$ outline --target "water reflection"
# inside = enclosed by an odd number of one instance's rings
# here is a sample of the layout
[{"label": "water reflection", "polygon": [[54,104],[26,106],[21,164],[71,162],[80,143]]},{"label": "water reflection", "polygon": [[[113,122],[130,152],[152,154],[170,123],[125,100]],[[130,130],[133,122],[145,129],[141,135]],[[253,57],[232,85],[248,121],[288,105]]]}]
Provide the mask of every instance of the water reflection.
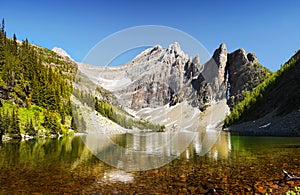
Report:
[{"label": "water reflection", "polygon": [[175,133],[171,132],[157,133],[152,132],[119,134],[112,135],[94,134],[83,135],[82,138],[89,150],[101,160],[112,166],[128,171],[141,171],[148,170],[160,167],[179,157],[183,153],[185,152],[189,159],[190,153],[186,148],[192,143],[197,155],[202,156],[209,152],[219,138],[220,131],[212,129],[210,129],[204,132],[195,132],[183,131]]},{"label": "water reflection", "polygon": [[[274,138],[266,143],[265,139],[261,140],[258,138],[231,136],[228,133],[215,130],[211,130],[204,133],[189,133],[185,132],[180,134],[164,133],[145,133],[133,134],[99,135],[86,135],[79,137],[66,137],[58,139],[51,139],[29,140],[20,142],[16,141],[3,142],[0,146],[0,167],[11,167],[23,165],[26,166],[38,166],[44,163],[47,164],[62,162],[71,164],[71,169],[75,169],[83,163],[95,157],[91,151],[96,151],[100,159],[111,159],[115,161],[117,167],[124,163],[124,159],[131,163],[139,163],[145,165],[137,165],[138,167],[147,166],[155,166],[160,163],[164,163],[168,160],[179,157],[188,160],[205,155],[212,159],[228,158],[233,149],[233,154],[240,154],[243,152],[250,152],[261,151],[268,148],[278,145],[283,147],[286,142],[284,139]],[[182,146],[180,144],[186,144],[187,141],[191,141],[188,145],[185,150],[181,151]],[[294,142],[300,143],[299,138],[294,138]]]},{"label": "water reflection", "polygon": [[24,164],[28,165],[37,166],[41,163],[49,163],[62,160],[66,162],[72,162],[75,156],[81,156],[84,147],[84,144],[79,137],[66,137],[59,139],[41,139],[37,140],[15,141],[10,141],[1,143],[0,154],[0,167],[9,167],[18,166]]},{"label": "water reflection", "polygon": [[88,135],[82,136],[82,138],[89,150],[100,159],[110,165],[128,171],[134,171],[147,170],[163,166],[164,165],[176,158],[183,152],[182,149],[186,148],[192,140],[195,134],[193,133],[179,133],[175,134],[167,133],[133,134],[111,135],[110,136],[99,134]]},{"label": "water reflection", "polygon": [[[79,194],[87,193],[110,194],[126,194],[132,191],[146,193],[177,193],[176,189],[187,188],[191,194],[202,193],[201,185],[207,185],[208,180],[215,188],[222,189],[224,193],[233,192],[241,194],[245,193],[244,189],[254,193],[251,186],[260,185],[262,189],[271,189],[281,195],[285,186],[290,184],[284,184],[279,188],[276,182],[282,179],[281,168],[299,175],[300,170],[300,138],[283,138],[232,136],[224,132],[213,131],[204,133],[192,134],[192,142],[178,157],[174,156],[179,152],[176,147],[168,145],[164,146],[159,145],[171,141],[176,144],[185,139],[182,135],[173,140],[169,139],[173,135],[163,134],[122,134],[109,136],[110,142],[101,142],[102,138],[85,136],[85,139],[93,140],[95,144],[93,149],[101,155],[118,160],[119,166],[124,165],[124,159],[130,162],[141,162],[147,166],[162,162],[166,159],[177,157],[173,161],[157,169],[140,172],[128,172],[117,169],[101,161],[91,153],[80,137],[68,137],[57,139],[33,140],[18,142],[3,142],[0,146],[0,194],[22,194],[58,192],[60,194],[73,192]],[[159,161],[151,156],[162,155]],[[140,152],[141,156],[136,155],[135,151]],[[277,186],[277,189],[269,186]],[[249,187],[239,187],[244,185]],[[120,147],[115,148],[116,144]],[[109,191],[113,189],[118,191]]]}]

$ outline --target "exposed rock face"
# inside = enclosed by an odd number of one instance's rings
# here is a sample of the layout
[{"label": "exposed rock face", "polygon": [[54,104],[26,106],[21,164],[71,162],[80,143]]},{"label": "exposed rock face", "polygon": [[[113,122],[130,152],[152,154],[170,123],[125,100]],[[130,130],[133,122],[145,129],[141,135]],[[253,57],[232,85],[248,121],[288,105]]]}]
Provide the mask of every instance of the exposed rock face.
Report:
[{"label": "exposed rock face", "polygon": [[226,83],[226,77],[225,72],[227,60],[227,49],[225,44],[223,43],[222,43],[219,48],[215,51],[213,55],[213,60],[214,58],[215,63],[217,63],[218,67],[218,85],[221,86],[221,85]]},{"label": "exposed rock face", "polygon": [[[156,107],[168,104],[172,106],[187,99],[191,105],[196,106],[208,103],[213,100],[212,96],[214,95],[211,91],[215,89],[214,84],[210,85],[210,82],[206,82],[206,78],[200,76],[205,66],[200,64],[199,56],[195,56],[194,58],[189,58],[181,49],[178,43],[173,43],[166,49],[165,49],[158,45],[148,49],[141,53],[130,62],[120,67],[105,67],[101,72],[100,85],[105,88],[113,92],[124,106],[137,110],[147,107]],[[208,67],[206,71],[215,77],[210,79],[213,81],[217,77],[215,74],[211,74]],[[214,64],[207,64],[215,67],[215,72],[218,72],[218,67]],[[112,85],[108,84],[112,79],[115,83]]]},{"label": "exposed rock face", "polygon": [[193,88],[197,91],[197,99],[198,101],[194,103],[199,106],[200,110],[204,110],[207,104],[209,104],[213,101],[218,101],[226,98],[227,81],[225,75],[226,64],[227,58],[227,50],[225,44],[221,44],[219,48],[215,51],[212,58],[208,62],[203,65],[203,71],[198,75],[197,79],[192,80],[192,84]]},{"label": "exposed rock face", "polygon": [[238,102],[242,100],[244,96],[243,92],[250,91],[267,78],[270,74],[270,72],[259,64],[257,59],[255,55],[251,53],[247,53],[244,49],[239,49],[227,55],[228,57],[227,66],[229,78],[230,87],[229,92],[228,106],[232,107]]},{"label": "exposed rock face", "polygon": [[65,57],[73,61],[74,61],[68,53],[64,50],[61,48],[55,47],[51,50],[53,51],[59,55],[63,57]]},{"label": "exposed rock face", "polygon": [[131,62],[126,67],[126,77],[130,79],[130,83],[126,87],[116,91],[117,96],[121,96],[121,99],[125,101],[125,105],[136,110],[146,107],[155,107],[164,105],[171,102],[172,106],[186,98],[184,91],[192,92],[192,88],[186,85],[187,80],[184,75],[184,69],[190,67],[191,71],[191,74],[196,74],[199,64],[193,64],[191,59],[188,58],[180,48],[179,43],[175,43],[164,49],[160,46],[156,46],[143,52],[139,55]]},{"label": "exposed rock face", "polygon": [[[192,58],[188,57],[181,49],[179,43],[173,43],[166,50],[158,45],[144,51],[133,59],[132,61],[122,66],[116,67],[101,67],[99,83],[102,87],[110,91],[117,97],[121,104],[132,109],[137,110],[147,107],[156,107],[168,104],[172,106],[184,100],[188,101],[191,106],[198,107],[203,110],[214,101],[218,101],[230,97],[228,102],[233,105],[237,96],[245,90],[250,90],[262,81],[263,77],[260,76],[262,71],[254,54],[248,54],[242,49],[236,51],[230,54],[227,53],[227,49],[225,44],[221,44],[219,48],[215,51],[211,59],[201,66],[199,56]],[[230,88],[228,91],[228,80],[230,83]]]}]

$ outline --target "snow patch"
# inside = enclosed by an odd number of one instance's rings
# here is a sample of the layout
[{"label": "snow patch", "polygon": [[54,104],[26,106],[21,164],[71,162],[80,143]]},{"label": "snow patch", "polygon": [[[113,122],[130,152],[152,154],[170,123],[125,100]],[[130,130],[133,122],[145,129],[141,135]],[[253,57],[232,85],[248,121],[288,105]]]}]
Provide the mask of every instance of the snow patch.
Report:
[{"label": "snow patch", "polygon": [[270,123],[263,125],[258,128],[265,128],[269,126],[270,125],[272,124]]}]

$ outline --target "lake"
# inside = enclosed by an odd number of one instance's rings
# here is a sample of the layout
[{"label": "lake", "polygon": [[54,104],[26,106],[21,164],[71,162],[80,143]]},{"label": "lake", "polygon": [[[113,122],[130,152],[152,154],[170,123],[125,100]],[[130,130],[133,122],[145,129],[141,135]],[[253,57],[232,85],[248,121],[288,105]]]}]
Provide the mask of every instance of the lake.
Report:
[{"label": "lake", "polygon": [[[284,176],[282,169],[300,176],[300,137],[254,137],[231,135],[226,132],[212,131],[211,136],[204,136],[200,134],[193,134],[193,138],[187,148],[182,151],[175,146],[183,142],[177,139],[177,144],[165,144],[164,138],[171,135],[167,134],[149,134],[145,133],[137,134],[123,134],[107,136],[111,142],[97,142],[100,146],[95,150],[86,144],[87,136],[62,137],[58,139],[45,139],[21,141],[11,141],[0,143],[0,194],[64,194],[153,194],[200,194],[212,192],[219,194],[231,193],[236,194],[247,194],[272,192],[273,193],[283,193],[296,186],[300,186],[300,181],[283,181]],[[132,171],[124,171],[112,166],[127,168]],[[135,166],[140,166],[141,171],[134,170]],[[126,160],[130,155],[130,163],[126,165]],[[136,161],[143,165],[135,165]]]}]

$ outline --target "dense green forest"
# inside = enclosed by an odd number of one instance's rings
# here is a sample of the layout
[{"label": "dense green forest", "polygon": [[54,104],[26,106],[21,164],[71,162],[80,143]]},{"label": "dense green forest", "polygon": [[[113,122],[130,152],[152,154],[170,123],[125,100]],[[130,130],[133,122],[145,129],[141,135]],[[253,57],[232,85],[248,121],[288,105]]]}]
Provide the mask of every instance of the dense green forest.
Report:
[{"label": "dense green forest", "polygon": [[76,73],[77,67],[73,64],[50,50],[30,44],[27,39],[23,41],[18,41],[15,33],[11,39],[7,37],[5,29],[5,23],[3,18],[0,30],[0,139],[4,134],[8,134],[9,136],[19,138],[21,134],[26,134],[34,136],[39,132],[36,131],[40,129],[39,133],[48,135],[53,134],[66,133],[69,128],[72,114],[70,98],[72,91],[72,81]]},{"label": "dense green forest", "polygon": [[231,113],[226,118],[224,122],[224,127],[229,127],[230,125],[237,124],[243,122],[255,120],[265,116],[265,115],[269,113],[273,113],[277,116],[282,116],[300,107],[300,103],[299,99],[300,93],[299,87],[300,77],[300,49],[295,55],[282,66],[279,70],[275,72],[268,78],[254,89],[251,93],[247,92],[244,99],[234,107]]}]

